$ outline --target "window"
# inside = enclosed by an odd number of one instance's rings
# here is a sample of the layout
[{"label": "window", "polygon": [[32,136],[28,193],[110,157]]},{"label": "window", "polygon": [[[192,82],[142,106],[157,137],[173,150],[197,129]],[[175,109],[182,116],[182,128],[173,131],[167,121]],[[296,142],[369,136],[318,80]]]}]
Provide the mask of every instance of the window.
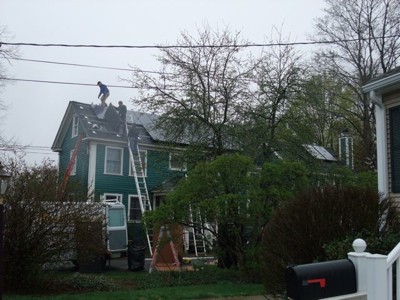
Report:
[{"label": "window", "polygon": [[122,170],[123,154],[123,150],[122,148],[110,147],[106,147],[105,169],[105,174],[123,175],[122,174]]},{"label": "window", "polygon": [[396,106],[389,110],[390,124],[390,134],[391,156],[391,175],[392,183],[391,187],[393,193],[400,193],[400,106]]},{"label": "window", "polygon": [[78,134],[78,116],[76,115],[74,115],[72,121],[72,137],[76,137]]},{"label": "window", "polygon": [[[135,161],[135,167],[137,172],[137,176],[140,177],[146,177],[147,175],[147,151],[139,151],[141,162],[143,169],[142,171],[138,162],[139,161]],[[129,174],[130,176],[134,176],[133,168],[132,167],[131,162],[129,165]]]},{"label": "window", "polygon": [[154,210],[160,206],[161,204],[165,202],[166,196],[167,195],[155,195],[153,202],[153,208]]},{"label": "window", "polygon": [[178,153],[170,153],[169,156],[169,169],[172,170],[186,171],[187,169],[187,165],[182,155]]},{"label": "window", "polygon": [[104,200],[114,200],[116,199],[117,201],[122,203],[122,194],[115,194],[109,193],[105,193],[104,196]]},{"label": "window", "polygon": [[129,196],[129,213],[128,220],[132,222],[139,223],[141,220],[142,216],[141,205],[140,207],[139,197],[137,196]]},{"label": "window", "polygon": [[108,212],[108,226],[111,227],[121,227],[125,225],[124,218],[124,210],[121,208],[110,208]]},{"label": "window", "polygon": [[[71,169],[71,174],[69,175],[73,176],[71,175],[76,175],[76,169],[77,161],[77,157],[76,157],[74,162],[72,170]],[[70,161],[73,155],[74,151],[74,150],[71,150],[70,153]]]}]

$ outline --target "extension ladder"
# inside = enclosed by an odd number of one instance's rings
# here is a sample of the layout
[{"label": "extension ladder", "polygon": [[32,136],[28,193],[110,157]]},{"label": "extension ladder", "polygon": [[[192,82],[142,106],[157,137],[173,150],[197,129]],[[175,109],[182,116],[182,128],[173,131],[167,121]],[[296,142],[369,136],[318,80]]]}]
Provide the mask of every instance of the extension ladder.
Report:
[{"label": "extension ladder", "polygon": [[[130,163],[133,172],[137,193],[141,210],[142,215],[147,211],[151,211],[152,209],[148,191],[146,182],[145,178],[145,174],[142,161],[140,154],[139,144],[138,146],[137,140],[131,143],[131,139],[128,134],[128,147]],[[151,229],[149,229],[144,223],[145,227],[146,238],[150,254],[151,256],[153,253],[152,246],[153,234]],[[128,128],[125,122],[126,130],[127,134],[128,132]],[[136,126],[135,125],[132,121],[132,126]],[[138,139],[138,136],[133,138]]]},{"label": "extension ladder", "polygon": [[78,137],[78,138],[69,162],[66,169],[62,183],[58,191],[57,196],[58,201],[62,201],[62,197],[64,196],[65,190],[67,186],[69,179],[70,176],[74,167],[79,149],[83,139],[83,133],[81,133]]},{"label": "extension ladder", "polygon": [[[191,227],[190,225],[189,231],[192,235],[193,247],[194,247],[195,255],[197,256],[200,254],[206,254],[206,248],[204,236],[204,231],[202,227],[200,212],[197,212],[196,216],[196,220],[194,220],[193,215],[192,208],[193,207],[189,206],[190,214],[190,221]],[[190,242],[190,235],[189,237],[189,244]]]}]

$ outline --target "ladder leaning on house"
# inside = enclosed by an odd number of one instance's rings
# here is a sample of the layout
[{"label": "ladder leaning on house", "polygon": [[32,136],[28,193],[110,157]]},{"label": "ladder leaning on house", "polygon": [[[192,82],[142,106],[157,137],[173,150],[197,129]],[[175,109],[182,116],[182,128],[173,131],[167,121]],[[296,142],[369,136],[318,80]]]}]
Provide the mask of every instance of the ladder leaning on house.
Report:
[{"label": "ladder leaning on house", "polygon": [[63,180],[58,190],[57,197],[57,201],[62,201],[68,182],[76,161],[77,155],[79,151],[83,138],[83,134],[81,133],[78,137],[78,138],[69,162],[66,169]]},{"label": "ladder leaning on house", "polygon": [[[196,212],[193,216],[193,211],[191,206],[189,206],[190,214],[190,220],[191,226],[189,232],[192,236],[192,240],[195,253],[195,256],[198,256],[200,254],[206,254],[206,249],[204,233],[203,224],[201,220],[201,216],[199,211],[196,208]],[[190,242],[190,235],[189,237],[189,244]]]},{"label": "ladder leaning on house", "polygon": [[[139,147],[137,140],[138,136],[131,138],[129,134],[127,123],[125,123],[125,130],[126,128],[128,147],[130,164],[132,168],[133,173],[138,197],[142,215],[147,211],[151,211],[152,209],[146,182],[142,159],[141,159]],[[146,238],[150,254],[153,255],[152,243],[153,241],[153,234],[152,229],[148,228],[144,223],[145,228]],[[135,125],[132,120],[132,126],[136,126]]]}]

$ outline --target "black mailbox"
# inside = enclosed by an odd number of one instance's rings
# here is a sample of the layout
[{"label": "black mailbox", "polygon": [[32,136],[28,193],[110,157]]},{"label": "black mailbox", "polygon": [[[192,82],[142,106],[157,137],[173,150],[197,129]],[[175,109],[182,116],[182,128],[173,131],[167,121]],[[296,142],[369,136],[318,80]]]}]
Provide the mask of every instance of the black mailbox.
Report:
[{"label": "black mailbox", "polygon": [[286,268],[286,275],[287,295],[290,299],[299,300],[314,300],[348,294],[357,292],[355,268],[352,262],[348,259],[342,259],[344,260],[339,260],[293,266]]}]

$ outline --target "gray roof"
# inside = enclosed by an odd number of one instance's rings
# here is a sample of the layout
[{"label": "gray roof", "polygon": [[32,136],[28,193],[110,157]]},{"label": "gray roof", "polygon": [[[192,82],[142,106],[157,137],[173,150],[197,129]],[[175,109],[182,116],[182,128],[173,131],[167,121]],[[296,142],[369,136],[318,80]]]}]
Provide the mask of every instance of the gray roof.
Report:
[{"label": "gray roof", "polygon": [[[107,107],[73,101],[70,101],[52,147],[52,151],[59,151],[63,140],[74,115],[78,116],[80,125],[88,139],[121,143],[126,143],[127,139],[122,130],[121,120],[118,113],[115,108],[111,105]],[[134,123],[138,129],[141,144],[153,144],[159,142],[167,142],[166,138],[160,131],[155,129],[155,124],[158,118],[156,115],[135,111],[128,111],[126,120],[128,125],[128,130]]]},{"label": "gray roof", "polygon": [[334,156],[327,148],[320,146],[316,145],[304,144],[303,146],[308,152],[310,154],[315,158],[319,160],[328,161],[337,161],[337,160]]}]

